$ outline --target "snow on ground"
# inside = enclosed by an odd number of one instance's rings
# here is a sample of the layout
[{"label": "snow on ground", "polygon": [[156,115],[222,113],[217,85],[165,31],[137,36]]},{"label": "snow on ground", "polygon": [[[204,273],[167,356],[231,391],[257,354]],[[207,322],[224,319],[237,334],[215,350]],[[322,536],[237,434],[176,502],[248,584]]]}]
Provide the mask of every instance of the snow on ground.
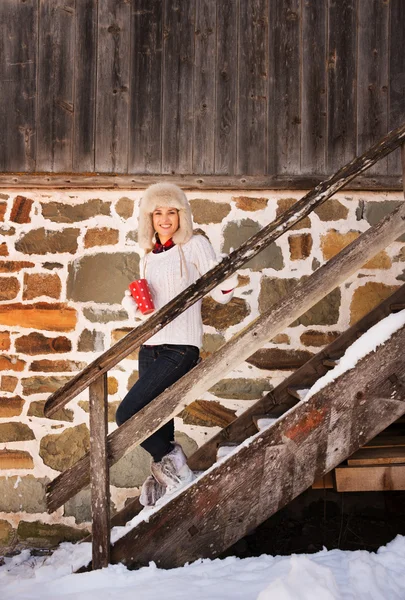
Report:
[{"label": "snow on ground", "polygon": [[266,555],[257,558],[201,560],[181,568],[166,570],[159,569],[152,563],[147,567],[134,571],[129,571],[122,565],[112,565],[102,570],[79,574],[72,574],[72,544],[64,543],[50,558],[31,557],[28,550],[14,557],[5,559],[5,564],[0,567],[0,600],[54,600],[58,599],[97,600],[246,600],[405,600],[405,537],[397,536],[393,541],[374,554],[363,551],[350,552],[337,550],[324,550],[315,554],[270,557]]}]

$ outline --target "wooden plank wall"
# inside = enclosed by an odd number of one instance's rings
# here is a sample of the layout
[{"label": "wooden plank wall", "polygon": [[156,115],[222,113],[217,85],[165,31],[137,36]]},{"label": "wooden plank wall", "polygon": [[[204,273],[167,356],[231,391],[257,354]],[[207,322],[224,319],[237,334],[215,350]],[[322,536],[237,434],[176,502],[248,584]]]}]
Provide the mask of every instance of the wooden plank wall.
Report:
[{"label": "wooden plank wall", "polygon": [[[405,4],[404,0],[169,0],[3,0],[0,4],[1,49],[0,76],[0,172],[101,173],[152,175],[241,175],[289,178],[294,188],[294,178],[328,175],[405,120]],[[375,166],[369,176],[398,176],[401,172],[399,151]]]}]

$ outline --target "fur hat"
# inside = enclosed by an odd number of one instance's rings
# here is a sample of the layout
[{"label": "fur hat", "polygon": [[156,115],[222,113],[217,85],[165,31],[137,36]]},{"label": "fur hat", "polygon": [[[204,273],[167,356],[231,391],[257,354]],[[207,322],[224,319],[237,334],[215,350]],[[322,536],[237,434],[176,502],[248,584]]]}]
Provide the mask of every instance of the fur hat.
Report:
[{"label": "fur hat", "polygon": [[153,223],[152,222],[152,213],[158,207],[172,207],[178,209],[179,213],[179,227],[173,236],[173,240],[175,244],[183,244],[189,241],[193,234],[193,228],[191,208],[185,194],[177,185],[170,183],[163,182],[151,185],[145,192],[140,203],[140,207],[138,225],[138,242],[141,248],[145,250],[151,250],[155,243]]}]

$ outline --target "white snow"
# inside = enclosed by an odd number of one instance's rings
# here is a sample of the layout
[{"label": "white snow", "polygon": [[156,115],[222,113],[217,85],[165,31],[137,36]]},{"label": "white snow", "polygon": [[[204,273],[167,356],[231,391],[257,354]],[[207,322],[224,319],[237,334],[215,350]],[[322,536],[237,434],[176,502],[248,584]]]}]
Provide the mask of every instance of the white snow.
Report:
[{"label": "white snow", "polygon": [[0,595],[2,600],[54,600],[58,599],[99,600],[222,600],[405,600],[405,537],[397,536],[394,540],[374,554],[363,551],[350,552],[337,550],[324,550],[315,554],[270,557],[266,555],[255,558],[240,559],[233,557],[212,560],[204,559],[178,569],[166,570],[158,569],[154,563],[136,571],[129,571],[121,564],[88,573],[74,574],[75,560],[71,560],[76,550],[72,544],[64,543],[50,558],[31,557],[28,550],[14,557],[5,559],[5,564],[0,567]]},{"label": "white snow", "polygon": [[405,325],[405,309],[397,313],[391,314],[377,323],[351,345],[340,360],[336,367],[327,373],[316,382],[305,396],[306,401],[328,384],[347,371],[354,368],[357,363],[368,354],[375,351],[377,347],[384,343],[398,330]]},{"label": "white snow", "polygon": [[262,417],[264,418],[259,418],[257,421],[257,427],[259,431],[261,431],[265,429],[274,423],[279,419],[275,418],[268,418]]},{"label": "white snow", "polygon": [[218,460],[226,456],[235,450],[235,445],[232,445],[226,446],[225,445],[223,446],[218,447],[216,458]]}]

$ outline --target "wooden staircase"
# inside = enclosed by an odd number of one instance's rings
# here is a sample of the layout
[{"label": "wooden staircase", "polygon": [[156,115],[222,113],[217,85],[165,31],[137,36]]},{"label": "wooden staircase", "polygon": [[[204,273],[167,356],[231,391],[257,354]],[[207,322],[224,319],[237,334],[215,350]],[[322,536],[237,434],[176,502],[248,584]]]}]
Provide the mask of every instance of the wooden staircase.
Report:
[{"label": "wooden staircase", "polygon": [[[332,361],[329,357],[341,357],[349,346],[372,326],[390,314],[405,309],[405,283],[392,295],[381,303],[365,316],[288,377],[274,389],[254,404],[230,424],[219,432],[189,457],[188,463],[195,472],[205,471],[213,465],[218,458],[227,454],[246,439],[260,430],[260,421],[276,420],[305,397],[300,391],[309,389],[316,381],[330,370]],[[386,435],[381,435],[369,442],[361,452],[366,453],[372,451],[368,456],[370,459],[375,456],[375,460],[364,460],[365,464],[372,468],[378,464],[404,463],[401,472],[405,467],[405,419],[401,418],[398,422],[399,427],[388,427]],[[368,481],[365,471],[362,478],[356,477],[351,484],[351,489],[343,489],[343,476],[336,479],[335,475],[337,469],[314,481],[312,488],[333,488],[339,491],[364,491],[373,484],[373,488],[366,491],[375,491],[382,489],[372,476]],[[136,497],[111,519],[111,526],[122,526],[143,509]],[[397,455],[396,460],[382,462],[388,451]],[[352,466],[360,464],[349,459],[346,464]],[[351,473],[346,472],[345,487],[348,487],[347,479]],[[392,487],[389,489],[405,489],[405,483],[403,487]],[[333,363],[337,364],[338,360],[334,359]]]},{"label": "wooden staircase", "polygon": [[[308,400],[302,400],[300,390],[307,389],[334,365],[346,348],[362,332],[361,328],[349,330],[231,424],[190,458],[190,467],[205,471],[201,478],[111,546],[110,525],[123,524],[139,510],[139,503],[134,502],[110,521],[109,498],[109,468],[128,450],[143,441],[240,363],[309,309],[405,231],[405,206],[401,205],[379,223],[373,226],[305,280],[298,283],[292,291],[248,326],[111,434],[107,436],[107,372],[136,348],[313,210],[357,175],[401,145],[405,170],[405,128],[404,124],[315,188],[277,219],[256,234],[214,268],[94,361],[49,398],[43,411],[49,417],[89,386],[91,451],[47,486],[48,511],[53,512],[91,481],[93,528],[92,526],[93,569],[120,561],[132,566],[145,565],[152,559],[162,567],[176,566],[203,556],[215,556],[340,464],[405,412],[402,350],[405,340],[405,328],[399,329],[390,340]],[[239,444],[237,450],[212,467],[220,442]],[[385,304],[377,314],[363,318],[365,329],[391,311]],[[255,435],[257,418],[264,415],[268,419],[277,419],[272,425]],[[391,300],[392,305],[403,306],[403,294]]]},{"label": "wooden staircase", "polygon": [[[367,373],[367,388],[374,392],[366,395],[360,383],[340,400],[335,390],[323,392],[317,402],[306,403],[297,390],[307,390],[330,369],[329,356],[341,357],[349,346],[371,327],[391,313],[405,308],[405,284],[397,291],[310,360],[195,452],[188,461],[192,469],[198,472],[211,469],[207,481],[205,476],[153,516],[150,537],[149,526],[141,524],[115,544],[111,550],[111,561],[123,562],[129,566],[142,566],[153,560],[160,566],[171,568],[193,559],[189,553],[195,550],[200,557],[215,557],[275,512],[271,483],[277,480],[277,511],[309,486],[334,488],[338,491],[405,490],[405,454],[404,419],[398,417],[405,413],[405,388],[397,384],[405,372],[405,361],[398,352],[383,375],[375,366],[356,368],[346,378],[351,382],[360,382],[365,369]],[[262,432],[269,449],[256,444],[243,449],[225,462],[213,467],[218,457],[218,448],[224,457],[228,450],[232,453],[249,438],[261,430],[261,421],[271,428]],[[315,461],[309,470],[313,478],[300,486],[295,479],[301,467],[295,463],[300,453],[304,456],[300,441],[300,434],[304,434],[303,447],[309,446],[308,458],[313,455]],[[339,423],[339,441],[344,442],[333,457],[325,456],[329,445],[325,423],[335,410],[334,427]],[[282,466],[272,453],[280,450],[280,436],[290,440],[291,422],[295,422],[293,440],[287,442],[291,449],[293,441],[296,445],[288,458],[289,462]],[[136,499],[113,518],[112,524],[123,525],[143,508]],[[237,520],[232,520],[233,498],[237,496],[239,487],[243,487],[240,508],[247,505],[254,507],[254,516],[243,517],[245,510],[236,511]],[[392,407],[386,395],[380,398],[376,386],[383,384],[399,390]],[[375,420],[376,415],[372,410],[372,419],[367,422],[371,402],[386,402],[383,419]],[[222,521],[233,533],[231,538],[230,532],[223,538],[217,535],[213,545],[210,530]],[[166,523],[172,513],[176,514],[179,522],[186,525],[177,524],[173,533]],[[317,471],[332,460],[335,468],[317,477]],[[351,431],[353,420],[363,422],[362,433]],[[263,466],[264,456],[256,456],[256,445],[272,464]],[[298,491],[293,496],[279,492],[286,486]],[[377,352],[371,364],[379,365],[382,352]],[[206,506],[200,505],[193,499],[206,496]],[[327,412],[318,417],[320,404]],[[223,514],[226,501],[231,515]],[[241,482],[235,479],[238,469],[241,473]],[[263,490],[267,490],[265,501],[260,497]],[[157,539],[162,547],[159,551],[155,548]],[[283,457],[288,453],[283,440]],[[185,537],[180,545],[178,537],[181,533]],[[288,420],[281,418],[289,410]],[[182,550],[172,550],[179,543]],[[359,394],[367,401],[359,402]],[[391,429],[386,427],[392,423],[396,424]],[[206,522],[202,517],[209,513]],[[383,379],[388,374],[389,383]],[[339,388],[347,389],[339,382]],[[374,436],[384,430],[383,435]],[[374,368],[378,375],[373,376]]]},{"label": "wooden staircase", "polygon": [[[158,511],[132,529],[111,547],[111,562],[121,562],[132,567],[146,566],[151,560],[163,568],[173,568],[201,557],[214,558],[289,502],[323,476],[352,455],[354,460],[360,448],[405,413],[405,360],[402,355],[405,339],[405,325],[374,352],[367,355],[351,370],[346,372],[306,401],[291,402],[291,408],[271,425],[239,445],[233,452],[210,468],[195,482]],[[244,414],[227,428],[229,440],[242,442],[242,433],[253,429],[255,419]],[[208,462],[222,433],[192,456],[189,463],[194,466],[202,466],[198,458]],[[395,465],[374,467],[374,469],[389,468],[393,490],[396,480]],[[266,411],[266,419],[280,412],[280,405]],[[250,408],[251,413],[266,404],[264,399]]]}]

